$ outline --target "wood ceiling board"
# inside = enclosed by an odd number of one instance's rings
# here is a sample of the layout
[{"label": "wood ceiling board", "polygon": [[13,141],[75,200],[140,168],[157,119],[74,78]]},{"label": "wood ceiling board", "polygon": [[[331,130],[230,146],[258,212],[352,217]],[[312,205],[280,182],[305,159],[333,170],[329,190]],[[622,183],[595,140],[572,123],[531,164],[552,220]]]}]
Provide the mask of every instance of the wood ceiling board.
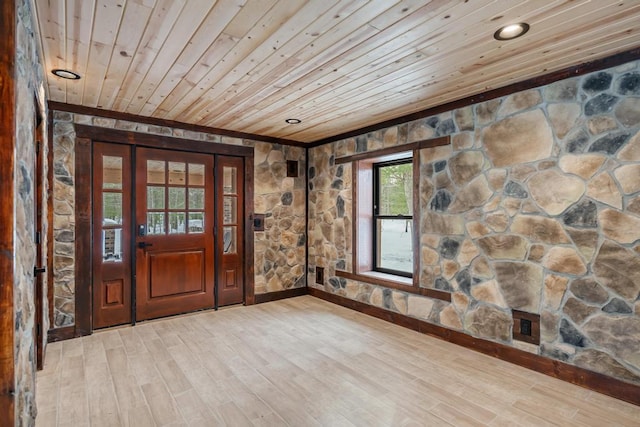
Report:
[{"label": "wood ceiling board", "polygon": [[[237,0],[219,0],[215,4],[194,35],[176,60],[175,65],[179,72],[166,75],[157,87],[152,95],[147,101],[140,114],[149,116],[153,114],[157,116],[159,107],[174,91],[177,87],[197,65],[212,61],[205,56],[208,50],[212,46],[211,39],[218,39],[227,25],[240,10],[245,1]],[[223,41],[229,38],[222,38]]]},{"label": "wood ceiling board", "polygon": [[133,61],[133,54],[137,51],[143,36],[146,27],[138,24],[141,22],[148,22],[153,9],[141,3],[130,1],[126,3],[121,23],[121,28],[118,33],[114,48],[111,53],[109,64],[96,105],[97,108],[111,108],[116,99],[121,87],[122,82]]},{"label": "wood ceiling board", "polygon": [[[525,79],[640,46],[640,3],[636,1],[590,0],[559,0],[547,1],[475,0],[471,2],[436,0],[403,0],[363,2],[356,0],[184,0],[35,0],[49,95],[51,100],[245,133],[258,133],[268,137],[287,137],[309,142],[386,121]],[[528,22],[532,29],[520,40],[497,42],[491,36],[498,27],[521,20]],[[53,66],[80,72],[81,81],[66,81],[48,73]],[[284,123],[284,118],[301,118],[303,123],[295,127]]]},{"label": "wood ceiling board", "polygon": [[133,99],[138,88],[145,78],[158,53],[162,48],[177,18],[186,4],[186,0],[157,0],[152,15],[146,23],[144,33],[138,49],[135,53],[121,85],[121,88],[115,100],[110,108],[122,112],[126,112],[127,107]]}]

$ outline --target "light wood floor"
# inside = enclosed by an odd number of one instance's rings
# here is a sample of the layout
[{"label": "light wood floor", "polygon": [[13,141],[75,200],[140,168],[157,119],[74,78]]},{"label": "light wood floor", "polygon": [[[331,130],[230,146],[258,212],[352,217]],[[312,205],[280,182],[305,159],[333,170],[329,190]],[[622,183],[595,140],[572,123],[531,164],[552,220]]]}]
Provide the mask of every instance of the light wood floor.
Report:
[{"label": "light wood floor", "polygon": [[443,426],[586,425],[599,426],[640,426],[640,408],[475,352],[308,296],[247,307],[239,307],[178,317],[95,333],[91,336],[49,344],[45,368],[37,377],[38,426],[148,426],[156,425],[237,426]]}]

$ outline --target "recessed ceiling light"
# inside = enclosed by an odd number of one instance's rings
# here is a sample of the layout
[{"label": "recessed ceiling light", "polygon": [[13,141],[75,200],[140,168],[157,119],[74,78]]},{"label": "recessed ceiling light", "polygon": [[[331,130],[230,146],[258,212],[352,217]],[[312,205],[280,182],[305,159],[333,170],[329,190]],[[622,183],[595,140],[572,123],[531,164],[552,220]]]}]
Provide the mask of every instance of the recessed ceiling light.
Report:
[{"label": "recessed ceiling light", "polygon": [[54,69],[50,72],[55,75],[64,79],[77,80],[81,78],[79,74],[75,73],[75,72],[64,69]]},{"label": "recessed ceiling light", "polygon": [[517,38],[525,34],[530,28],[529,24],[523,22],[520,23],[508,25],[497,30],[494,34],[494,38],[501,41],[510,40]]},{"label": "recessed ceiling light", "polygon": [[287,119],[284,121],[288,124],[300,124],[301,122],[301,120],[299,119],[295,119],[289,118],[291,119]]}]

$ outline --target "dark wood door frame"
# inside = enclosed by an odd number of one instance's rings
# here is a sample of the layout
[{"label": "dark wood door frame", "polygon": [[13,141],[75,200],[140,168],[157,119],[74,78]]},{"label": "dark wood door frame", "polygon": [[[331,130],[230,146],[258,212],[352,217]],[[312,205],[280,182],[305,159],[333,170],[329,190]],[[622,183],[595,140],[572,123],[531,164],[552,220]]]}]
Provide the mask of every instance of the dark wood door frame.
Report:
[{"label": "dark wood door frame", "polygon": [[[75,154],[76,174],[75,189],[76,231],[75,252],[77,257],[81,254],[90,260],[92,247],[92,228],[91,221],[92,205],[91,182],[92,145],[93,141],[124,144],[136,146],[217,155],[239,156],[244,158],[246,175],[244,184],[245,198],[245,208],[243,213],[245,253],[244,261],[245,293],[245,305],[255,304],[254,287],[254,249],[252,219],[254,194],[253,190],[254,176],[254,151],[252,147],[230,145],[189,140],[171,137],[108,129],[76,124],[76,145]],[[92,269],[92,262],[76,262],[75,267],[76,298],[75,311],[76,321],[72,327],[55,329],[50,332],[49,339],[53,341],[91,334],[93,330],[91,277]]]}]

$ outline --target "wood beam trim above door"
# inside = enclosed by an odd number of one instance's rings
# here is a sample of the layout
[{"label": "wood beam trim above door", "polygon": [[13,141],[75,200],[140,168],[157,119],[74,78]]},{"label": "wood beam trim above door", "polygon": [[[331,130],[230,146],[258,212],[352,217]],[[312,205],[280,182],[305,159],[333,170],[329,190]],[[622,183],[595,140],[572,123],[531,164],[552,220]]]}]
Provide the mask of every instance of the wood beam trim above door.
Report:
[{"label": "wood beam trim above door", "polygon": [[52,101],[48,101],[48,105],[49,109],[54,110],[114,119],[174,128],[219,135],[229,137],[247,139],[275,144],[305,147],[305,143],[293,140],[272,137],[248,133],[227,130],[223,129],[185,123],[176,121],[143,116],[132,114],[77,105]]},{"label": "wood beam trim above door", "polygon": [[232,145],[220,143],[215,143],[185,139],[160,135],[110,129],[79,124],[75,124],[76,137],[83,138],[87,138],[92,140],[143,146],[151,148],[156,148],[192,152],[211,154],[220,154],[247,157],[245,156],[253,156],[253,147]]}]

